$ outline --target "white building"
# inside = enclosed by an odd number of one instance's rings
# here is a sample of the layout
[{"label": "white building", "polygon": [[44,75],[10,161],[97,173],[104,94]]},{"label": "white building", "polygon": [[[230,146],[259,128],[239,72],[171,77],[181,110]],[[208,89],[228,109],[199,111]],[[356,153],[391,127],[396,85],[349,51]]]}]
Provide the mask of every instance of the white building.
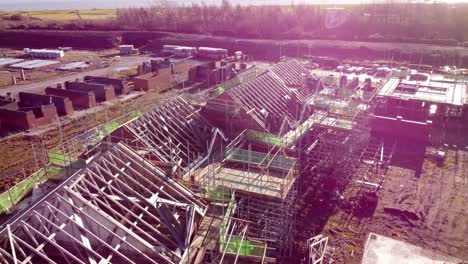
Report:
[{"label": "white building", "polygon": [[39,58],[58,59],[64,57],[64,51],[62,50],[39,49],[32,49],[26,48],[24,49],[25,55],[30,56],[35,58]]},{"label": "white building", "polygon": [[202,58],[217,59],[222,59],[227,57],[228,55],[228,50],[226,49],[219,48],[203,47],[199,47],[198,50],[198,56]]},{"label": "white building", "polygon": [[175,50],[176,49],[184,46],[172,45],[163,45],[162,50],[164,52],[166,52],[173,53]]},{"label": "white building", "polygon": [[120,54],[123,55],[138,54],[139,52],[139,50],[134,48],[134,46],[132,45],[120,45],[119,48]]},{"label": "white building", "polygon": [[174,49],[174,55],[177,57],[186,57],[193,56],[195,54],[196,50],[196,48],[192,47],[179,47]]},{"label": "white building", "polygon": [[171,45],[163,45],[162,50],[165,54],[166,53],[172,54],[178,57],[184,57],[193,56],[196,52],[196,48],[194,47],[185,46]]}]

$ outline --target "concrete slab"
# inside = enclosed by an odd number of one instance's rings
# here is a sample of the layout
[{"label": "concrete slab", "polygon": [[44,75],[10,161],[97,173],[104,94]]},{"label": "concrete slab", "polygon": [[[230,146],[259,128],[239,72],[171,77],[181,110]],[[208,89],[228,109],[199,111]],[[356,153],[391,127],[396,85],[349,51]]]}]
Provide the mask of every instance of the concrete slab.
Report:
[{"label": "concrete slab", "polygon": [[1,66],[17,63],[24,61],[24,59],[7,58],[0,58],[0,66]]},{"label": "concrete slab", "polygon": [[27,61],[11,65],[11,67],[16,68],[32,69],[46,66],[59,63],[58,61],[46,60],[30,60],[32,61]]},{"label": "concrete slab", "polygon": [[441,255],[437,253],[408,243],[383,236],[374,233],[370,233],[365,246],[362,262],[362,264],[441,264],[452,264],[461,263],[462,261],[458,259]]}]

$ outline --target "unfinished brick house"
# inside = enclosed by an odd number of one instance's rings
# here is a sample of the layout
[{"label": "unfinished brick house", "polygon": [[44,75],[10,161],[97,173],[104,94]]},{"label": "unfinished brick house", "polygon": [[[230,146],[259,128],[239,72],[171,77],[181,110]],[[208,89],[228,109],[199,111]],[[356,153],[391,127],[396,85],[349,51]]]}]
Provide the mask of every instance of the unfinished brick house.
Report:
[{"label": "unfinished brick house", "polygon": [[[277,65],[282,67],[280,71],[276,68],[265,70],[250,69],[256,74],[243,73],[243,83],[223,93],[217,97],[208,101],[202,113],[214,124],[230,131],[235,134],[246,128],[269,133],[280,134],[288,130],[297,119],[304,115],[307,110],[304,103],[307,95],[311,93],[311,89],[307,89],[306,82],[302,83],[301,75],[294,72],[299,71],[305,74],[306,71],[300,63],[288,61]],[[232,119],[232,122],[225,122],[226,118]],[[227,123],[231,128],[224,128]],[[313,77],[309,75],[303,77]],[[250,81],[249,78],[255,78]],[[287,84],[295,86],[291,87]]]},{"label": "unfinished brick house", "polygon": [[86,76],[85,75],[84,80],[86,83],[90,83],[106,85],[112,85],[114,88],[116,96],[117,95],[121,95],[128,94],[130,90],[130,89],[128,85],[124,80],[112,78],[103,77],[95,76]]},{"label": "unfinished brick house", "polygon": [[52,95],[45,95],[29,93],[21,92],[20,91],[19,96],[20,101],[18,106],[22,108],[35,107],[43,105],[53,104],[57,108],[57,112],[59,116],[64,116],[72,114],[74,110],[72,103],[67,97],[56,96]]},{"label": "unfinished brick house", "polygon": [[57,120],[58,116],[56,108],[53,103],[31,107],[20,107],[18,103],[14,102],[13,103],[7,104],[0,107],[0,127],[2,131],[21,131],[33,129],[37,128],[41,126],[49,124]]},{"label": "unfinished brick house", "polygon": [[158,74],[153,72],[150,72],[137,76],[133,79],[135,86],[136,89],[142,91],[156,90],[160,90],[160,88],[158,78]]},{"label": "unfinished brick house", "polygon": [[48,87],[45,91],[47,95],[57,96],[62,97],[66,97],[70,100],[72,104],[74,109],[88,109],[96,106],[96,100],[94,92],[90,91],[88,92],[84,91],[68,90]]},{"label": "unfinished brick house", "polygon": [[[233,118],[238,117],[242,122],[233,122],[229,123],[234,131],[244,128],[246,123],[250,124],[249,128],[259,131],[274,133],[278,133],[286,126],[298,118],[301,111],[301,106],[300,99],[285,86],[278,77],[271,73],[267,73],[253,80],[240,85],[224,93],[218,97],[208,102],[204,114],[211,116],[220,111],[225,113],[218,115],[223,118],[227,115]],[[236,124],[240,125],[239,129],[235,128]]]},{"label": "unfinished brick house", "polygon": [[86,92],[94,92],[97,101],[100,102],[109,101],[115,98],[116,97],[114,87],[111,85],[96,84],[92,83],[78,82],[65,82],[65,88],[68,90],[72,90]]},{"label": "unfinished brick house", "polygon": [[193,82],[206,82],[208,86],[210,85],[217,84],[221,83],[221,82],[232,78],[236,76],[235,70],[236,68],[235,63],[217,62],[214,61],[193,67],[189,70],[189,80]]},{"label": "unfinished brick house", "polygon": [[440,127],[454,119],[463,119],[467,118],[466,111],[468,104],[467,86],[462,83],[439,82],[423,81],[402,81],[398,79],[390,79],[382,88],[377,95],[378,104],[373,117],[372,128],[374,132],[395,135],[413,139],[418,139],[424,141],[429,140],[431,128]]}]

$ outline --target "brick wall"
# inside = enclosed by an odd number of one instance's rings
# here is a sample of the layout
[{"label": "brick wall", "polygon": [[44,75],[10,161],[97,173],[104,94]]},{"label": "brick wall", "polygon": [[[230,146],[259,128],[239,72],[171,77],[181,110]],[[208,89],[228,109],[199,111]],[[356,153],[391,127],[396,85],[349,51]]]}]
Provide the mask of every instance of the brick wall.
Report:
[{"label": "brick wall", "polygon": [[129,93],[130,89],[127,83],[123,80],[112,78],[103,77],[95,76],[85,76],[84,79],[85,82],[89,83],[102,84],[107,85],[111,85],[113,86],[115,90],[115,94],[120,95]]},{"label": "brick wall", "polygon": [[220,73],[219,69],[213,69],[208,72],[207,81],[209,85],[219,84],[220,82]]},{"label": "brick wall", "polygon": [[152,73],[148,73],[136,77],[133,79],[134,83],[136,89],[141,91],[156,90],[165,88],[159,85],[158,74]]},{"label": "brick wall", "polygon": [[48,105],[39,106],[34,109],[27,111],[17,111],[9,109],[0,109],[0,124],[3,129],[11,131],[17,131],[33,129],[37,128],[41,126],[49,124],[55,121],[58,117],[57,113],[56,108],[52,103]]},{"label": "brick wall", "polygon": [[115,98],[115,92],[114,87],[110,85],[96,84],[92,83],[76,82],[66,82],[64,87],[68,90],[72,90],[88,92],[94,92],[96,100],[99,102],[107,101],[111,100]]},{"label": "brick wall", "polygon": [[39,106],[53,103],[57,109],[57,113],[61,116],[68,115],[72,114],[74,111],[72,103],[68,98],[64,97],[37,94],[20,92],[19,94],[20,102],[19,104],[20,108],[23,107]]},{"label": "brick wall", "polygon": [[[0,109],[0,124],[2,128],[2,129],[12,131],[21,130],[25,130],[29,129],[30,126],[28,116],[28,112],[24,112],[7,109]],[[30,114],[35,115],[30,110]]]},{"label": "brick wall", "polygon": [[242,109],[238,112],[234,113],[232,112],[236,105],[233,98],[228,93],[224,93],[219,96],[207,102],[207,106],[201,111],[202,116],[211,122],[210,123],[224,131],[230,136],[237,136],[241,132],[246,129],[253,129],[251,130],[266,132],[261,126],[261,125]]},{"label": "brick wall", "polygon": [[[406,120],[411,120],[415,121],[424,122],[428,119],[429,107],[431,103],[427,103],[423,106],[421,101],[413,100],[403,100],[396,98],[386,98],[386,102],[383,104],[379,104],[375,112],[378,115],[393,117],[400,116]],[[439,104],[438,113],[442,109]]]},{"label": "brick wall", "polygon": [[342,75],[340,78],[340,87],[346,87],[347,85],[348,80],[347,75]]},{"label": "brick wall", "polygon": [[399,118],[393,118],[381,116],[374,116],[371,123],[372,132],[380,134],[387,135],[400,138],[401,137],[418,141],[426,142],[429,140],[429,136],[431,127],[431,123],[416,122]]},{"label": "brick wall", "polygon": [[30,128],[32,129],[40,127],[57,121],[58,115],[55,105],[52,104],[48,105],[44,105],[40,106],[39,114],[40,115],[34,114],[35,119],[32,119],[31,127]]},{"label": "brick wall", "polygon": [[198,75],[198,71],[199,67],[197,66],[195,67],[193,67],[189,69],[188,76],[188,80],[192,82],[198,82],[199,80]]},{"label": "brick wall", "polygon": [[96,98],[94,92],[86,92],[71,90],[60,89],[54,88],[46,88],[45,92],[49,95],[59,96],[63,97],[67,97],[71,101],[74,108],[75,109],[88,109],[96,106]]},{"label": "brick wall", "polygon": [[148,91],[149,89],[149,83],[147,79],[135,78],[134,79],[134,85],[136,90],[143,91]]}]

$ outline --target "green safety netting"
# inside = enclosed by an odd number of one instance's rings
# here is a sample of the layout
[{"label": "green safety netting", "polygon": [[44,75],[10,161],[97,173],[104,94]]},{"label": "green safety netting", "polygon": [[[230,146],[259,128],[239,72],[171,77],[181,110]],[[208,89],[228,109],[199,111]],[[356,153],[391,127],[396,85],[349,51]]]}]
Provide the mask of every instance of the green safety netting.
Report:
[{"label": "green safety netting", "polygon": [[274,135],[275,134],[272,134],[261,132],[250,130],[249,129],[246,133],[247,138],[250,140],[265,144],[281,147],[283,144],[282,138]]},{"label": "green safety netting", "polygon": [[17,203],[27,194],[33,189],[34,185],[38,182],[43,178],[45,174],[45,170],[42,169],[23,180],[8,190],[0,194],[0,212],[3,214],[11,208]]},{"label": "green safety netting", "polygon": [[[254,246],[249,240],[247,240],[240,238],[231,238],[228,245],[228,238],[225,238],[225,241],[221,242],[223,243],[223,250],[226,250],[227,255],[228,254],[235,254],[239,253],[240,256],[248,256],[252,255],[252,253],[255,247]],[[227,249],[225,248],[227,245]]]},{"label": "green safety netting", "polygon": [[101,136],[106,136],[108,135],[119,128],[119,126],[135,118],[142,116],[144,113],[140,111],[134,111],[129,114],[124,118],[121,117],[110,121],[103,124],[97,127],[98,135]]},{"label": "green safety netting", "polygon": [[231,194],[229,189],[221,186],[215,188],[207,187],[205,189],[207,197],[207,198],[215,200],[220,200],[229,201],[231,198]]},{"label": "green safety netting", "polygon": [[46,168],[42,168],[25,179],[24,179],[8,190],[0,194],[0,214],[4,213],[13,207],[13,205],[21,201],[25,196],[31,192],[35,184],[42,182],[48,179],[62,179],[67,176],[71,175],[84,165],[84,160],[76,160],[69,166],[65,167],[61,166],[57,166],[53,164],[46,166]]},{"label": "green safety netting", "polygon": [[[10,209],[19,202],[30,192],[31,192],[35,184],[48,179],[62,179],[74,173],[85,165],[85,161],[69,155],[64,154],[61,150],[54,149],[47,152],[49,164],[46,168],[42,168],[25,179],[24,179],[8,190],[0,194],[0,214],[7,212]],[[125,118],[120,120],[120,122],[113,120],[102,125],[97,128],[97,132],[99,136],[105,136],[116,130],[120,125],[144,114],[142,111],[136,111],[131,113]]]},{"label": "green safety netting", "polygon": [[225,88],[221,86],[219,87],[212,92],[211,97],[216,97],[224,93],[225,92]]},{"label": "green safety netting", "polygon": [[225,237],[222,242],[221,240],[223,253],[226,250],[226,254],[234,254],[234,255],[238,254],[241,256],[252,256],[263,257],[264,251],[266,247],[266,243],[261,242],[259,241],[251,240],[244,238],[236,236],[236,237],[232,236],[228,243],[228,237]]},{"label": "green safety netting", "polygon": [[138,111],[134,111],[136,112],[132,112],[129,116],[129,120],[131,120],[138,117],[142,116],[144,113],[145,112]]},{"label": "green safety netting", "polygon": [[263,167],[267,166],[270,168],[281,170],[288,172],[294,165],[296,160],[295,159],[280,155],[276,155],[259,152],[254,151],[235,148],[231,148],[225,152],[225,156],[226,160],[233,162],[245,163]]},{"label": "green safety netting", "polygon": [[120,124],[116,121],[110,121],[102,125],[97,128],[98,134],[101,136],[106,136],[113,132],[114,131],[118,128]]}]

